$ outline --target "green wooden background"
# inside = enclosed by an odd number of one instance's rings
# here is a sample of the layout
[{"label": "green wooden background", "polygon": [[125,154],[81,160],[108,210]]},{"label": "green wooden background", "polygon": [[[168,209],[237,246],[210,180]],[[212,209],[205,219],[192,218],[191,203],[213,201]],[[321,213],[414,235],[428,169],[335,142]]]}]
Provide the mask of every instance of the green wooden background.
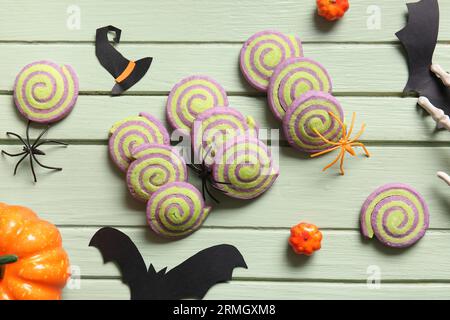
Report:
[{"label": "green wooden background", "polygon": [[[64,166],[63,173],[50,173],[39,170],[39,184],[33,185],[29,170],[21,170],[17,177],[12,176],[14,162],[8,158],[0,159],[0,201],[28,206],[60,227],[72,263],[81,271],[81,281],[72,283],[64,292],[64,299],[128,299],[128,289],[120,282],[117,268],[113,264],[103,265],[99,251],[87,245],[97,228],[105,225],[116,226],[131,236],[147,259],[158,268],[174,266],[205,247],[222,243],[234,244],[241,250],[249,266],[249,270],[237,269],[232,282],[212,288],[206,298],[234,299],[279,298],[291,299],[360,298],[450,298],[450,190],[434,176],[437,170],[450,170],[449,132],[434,132],[434,123],[417,108],[415,97],[403,98],[401,93],[407,78],[407,66],[394,33],[405,25],[405,0],[353,0],[349,11],[343,20],[335,24],[325,23],[315,15],[315,0],[136,0],[130,1],[92,0],[1,0],[0,25],[0,131],[24,131],[25,123],[12,104],[12,85],[17,72],[28,62],[44,59],[71,64],[79,74],[81,95],[71,116],[53,127],[48,137],[71,142],[67,150],[50,147],[45,162]],[[164,109],[168,91],[182,77],[196,73],[205,73],[217,79],[229,92],[231,105],[256,119],[265,128],[279,128],[268,108],[265,98],[247,85],[238,69],[238,54],[243,41],[255,32],[270,28],[296,34],[303,40],[306,55],[324,63],[334,80],[335,92],[348,114],[356,110],[358,125],[364,120],[368,126],[363,138],[374,157],[350,159],[346,162],[347,174],[342,178],[334,168],[325,174],[320,170],[333,156],[310,160],[292,150],[282,140],[279,156],[281,175],[272,189],[259,199],[249,202],[225,200],[213,212],[202,229],[184,240],[169,243],[153,236],[146,225],[143,206],[129,197],[122,176],[109,161],[107,150],[107,132],[113,122],[145,110],[165,121]],[[418,244],[407,250],[386,249],[376,241],[363,241],[358,228],[358,212],[367,195],[378,186],[390,182],[402,182],[412,185],[425,196],[431,211],[431,228]],[[96,27],[112,24],[123,29],[120,51],[129,58],[155,57],[148,75],[124,96],[115,98],[107,96],[114,82],[96,60],[93,41]],[[310,221],[320,226],[324,234],[323,249],[310,258],[293,255],[287,244],[289,227],[301,221]],[[440,37],[435,60],[450,68],[450,1],[440,1],[442,19]],[[381,287],[377,289],[366,286],[374,265],[381,272]],[[72,30],[66,26],[73,16],[73,8],[80,10],[80,30]],[[16,146],[3,133],[0,137],[1,147],[13,150]]]}]

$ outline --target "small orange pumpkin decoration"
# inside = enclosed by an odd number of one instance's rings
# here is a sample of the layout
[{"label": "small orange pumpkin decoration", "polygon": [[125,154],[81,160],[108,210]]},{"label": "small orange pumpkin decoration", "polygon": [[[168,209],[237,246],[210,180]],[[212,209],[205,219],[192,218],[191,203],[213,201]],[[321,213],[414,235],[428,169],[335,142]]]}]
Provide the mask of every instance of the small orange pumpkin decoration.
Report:
[{"label": "small orange pumpkin decoration", "polygon": [[9,206],[0,202],[0,300],[61,300],[61,292],[69,277],[69,262],[67,253],[63,250],[61,236],[57,228],[48,222],[41,220],[32,210],[18,206]]},{"label": "small orange pumpkin decoration", "polygon": [[309,256],[313,254],[315,251],[320,250],[321,246],[322,234],[319,230],[317,226],[307,223],[301,223],[291,228],[291,235],[289,239],[289,243],[293,249],[297,254],[304,254]]},{"label": "small orange pumpkin decoration", "polygon": [[317,0],[317,2],[318,14],[326,19],[330,21],[333,21],[342,18],[347,10],[349,9],[349,4],[348,0]]}]

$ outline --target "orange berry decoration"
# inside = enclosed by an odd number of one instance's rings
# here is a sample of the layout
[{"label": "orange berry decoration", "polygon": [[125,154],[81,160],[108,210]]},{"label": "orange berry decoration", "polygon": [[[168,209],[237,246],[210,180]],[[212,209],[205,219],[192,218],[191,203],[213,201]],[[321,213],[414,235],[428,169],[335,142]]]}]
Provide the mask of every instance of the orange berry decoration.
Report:
[{"label": "orange berry decoration", "polygon": [[40,219],[32,210],[18,206],[9,206],[0,202],[0,300],[61,300],[61,292],[69,277],[69,262],[67,254],[62,247],[62,240],[58,229],[52,224]]},{"label": "orange berry decoration", "polygon": [[291,235],[289,239],[289,243],[293,249],[297,254],[303,254],[308,256],[312,255],[315,251],[320,250],[321,246],[322,234],[319,230],[317,226],[307,223],[301,223],[291,228]]},{"label": "orange berry decoration", "polygon": [[333,21],[342,18],[347,10],[349,9],[349,4],[348,0],[317,0],[317,2],[318,14],[326,19],[330,21]]}]

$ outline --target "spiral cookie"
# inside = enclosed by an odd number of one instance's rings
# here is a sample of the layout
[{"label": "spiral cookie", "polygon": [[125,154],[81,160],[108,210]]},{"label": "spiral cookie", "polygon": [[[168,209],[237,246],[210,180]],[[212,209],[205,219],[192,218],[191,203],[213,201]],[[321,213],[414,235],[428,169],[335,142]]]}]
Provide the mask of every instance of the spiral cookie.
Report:
[{"label": "spiral cookie", "polygon": [[389,184],[379,188],[370,195],[362,207],[360,220],[362,234],[368,238],[372,238],[374,234],[380,242],[388,246],[400,248],[407,247],[412,245],[423,237],[429,225],[429,213],[428,208],[424,200],[420,194],[409,186],[402,184]]},{"label": "spiral cookie", "polygon": [[133,149],[144,143],[170,144],[170,138],[168,132],[160,121],[147,113],[140,113],[139,116],[128,117],[114,124],[110,130],[109,149],[111,157],[114,162],[122,171],[126,171],[131,161],[131,157]]},{"label": "spiral cookie", "polygon": [[189,133],[193,122],[199,114],[208,109],[215,107],[224,107],[228,106],[228,99],[225,91],[222,86],[213,79],[206,76],[191,76],[182,80],[172,88],[168,98],[166,111],[168,120],[173,128],[183,130]]},{"label": "spiral cookie", "polygon": [[342,126],[328,113],[331,112],[338,116],[344,122],[344,113],[342,108],[338,101],[330,94],[316,91],[310,91],[294,101],[291,106],[287,111],[283,119],[283,132],[290,145],[303,152],[314,153],[330,148],[330,146],[321,139],[314,130],[316,130],[323,136],[331,141],[338,141],[342,136]]},{"label": "spiral cookie", "polygon": [[200,193],[195,187],[188,183],[184,182],[172,182],[163,186],[153,193],[147,204],[147,219],[150,227],[158,235],[170,238],[186,236],[197,230],[204,222],[212,208],[206,206]]},{"label": "spiral cookie", "polygon": [[221,190],[229,196],[234,198],[243,199],[251,199],[260,195],[269,189],[275,181],[278,176],[278,170],[273,163],[270,152],[265,144],[254,137],[240,136],[235,139],[231,139],[225,143],[221,149],[219,147],[212,166],[212,173],[214,180],[221,183],[214,186]]},{"label": "spiral cookie", "polygon": [[187,181],[188,176],[186,164],[184,160],[175,149],[169,146],[157,144],[143,144],[132,150],[132,158],[135,159],[130,165],[127,172],[127,184],[131,194],[139,200],[146,201],[150,198],[151,194],[157,190],[162,186],[170,182],[181,181]]},{"label": "spiral cookie", "polygon": [[79,88],[78,79],[76,74],[72,67],[68,65],[61,66],[49,61],[37,61],[24,67],[16,77],[14,88],[14,98],[16,106],[21,114],[30,121],[41,123],[53,123],[66,117],[72,110],[77,100]]},{"label": "spiral cookie", "polygon": [[285,35],[277,31],[262,31],[257,33],[248,39],[241,50],[240,57],[240,67],[243,74],[247,80],[252,86],[261,91],[267,91],[269,80],[273,73],[275,68],[282,62],[291,57],[299,57],[303,56],[303,51],[301,42],[299,38]]},{"label": "spiral cookie", "polygon": [[256,137],[258,134],[258,128],[255,121],[252,117],[245,117],[238,111],[230,107],[217,107],[205,111],[200,114],[194,122],[191,133],[191,137],[193,145],[194,154],[202,159],[208,156],[213,156],[217,147],[230,138],[242,135],[246,135]]},{"label": "spiral cookie", "polygon": [[332,89],[331,79],[328,73],[322,65],[315,61],[307,58],[296,58],[294,57],[286,60],[276,68],[273,75],[270,79],[268,91],[268,99],[269,105],[273,113],[278,120],[282,120],[285,113],[291,105],[294,100],[309,91],[313,90],[331,93]]}]

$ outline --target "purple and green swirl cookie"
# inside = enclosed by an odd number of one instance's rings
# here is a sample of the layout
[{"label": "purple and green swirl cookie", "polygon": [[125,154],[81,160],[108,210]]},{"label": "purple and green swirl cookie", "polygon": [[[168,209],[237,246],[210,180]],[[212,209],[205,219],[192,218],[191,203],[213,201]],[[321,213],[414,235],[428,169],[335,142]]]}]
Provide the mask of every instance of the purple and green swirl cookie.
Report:
[{"label": "purple and green swirl cookie", "polygon": [[148,113],[143,112],[136,116],[128,117],[114,124],[110,130],[109,147],[110,156],[114,162],[122,171],[126,171],[132,160],[132,155],[133,149],[143,144],[153,143],[166,145],[170,145],[170,137],[164,125],[157,119]]},{"label": "purple and green swirl cookie", "polygon": [[183,237],[188,235],[199,229],[211,211],[211,207],[206,206],[200,192],[191,184],[184,182],[171,182],[161,187],[153,193],[147,204],[147,220],[150,227],[157,235],[168,238],[174,238]]},{"label": "purple and green swirl cookie", "polygon": [[294,57],[286,60],[277,67],[270,79],[268,91],[268,99],[269,105],[275,117],[281,121],[294,100],[311,90],[332,93],[332,84],[331,79],[327,71],[320,63],[308,58],[298,58]]},{"label": "purple and green swirl cookie", "polygon": [[249,116],[245,117],[238,111],[230,107],[217,107],[205,111],[199,115],[192,125],[191,136],[194,154],[197,157],[201,160],[212,157],[214,156],[216,148],[229,139],[238,136],[246,135],[250,136],[257,137],[259,129],[254,119]]},{"label": "purple and green swirl cookie", "polygon": [[30,121],[47,124],[56,122],[66,117],[72,110],[77,100],[79,89],[78,78],[74,70],[71,66],[67,65],[60,66],[50,61],[37,61],[25,66],[16,77],[14,88],[14,98],[15,104],[21,114]]},{"label": "purple and green swirl cookie", "polygon": [[272,159],[270,151],[265,144],[256,137],[244,136],[237,136],[226,141],[221,147],[217,149],[214,161],[211,167],[214,180],[218,182],[215,187],[231,197],[239,199],[252,199],[257,197],[267,191],[273,184],[279,175],[279,171]]},{"label": "purple and green swirl cookie", "polygon": [[218,107],[225,107],[229,104],[227,95],[223,87],[215,80],[207,76],[198,75],[185,78],[175,85],[170,92],[167,103],[166,110],[168,120],[172,127],[183,131],[189,133],[193,122],[199,114],[211,108]]},{"label": "purple and green swirl cookie", "polygon": [[176,149],[170,146],[157,144],[143,144],[133,149],[132,154],[133,161],[130,165],[127,172],[127,183],[130,193],[137,199],[141,201],[148,201],[151,195],[162,186],[168,183],[178,181],[187,181],[188,177],[187,167],[185,162]]},{"label": "purple and green swirl cookie", "polygon": [[250,37],[244,44],[240,54],[240,67],[244,76],[251,85],[260,91],[267,91],[269,80],[273,73],[275,68],[281,63],[287,59],[293,57],[303,57],[303,51],[300,39],[296,37],[287,35],[277,31],[269,30],[265,30],[257,33]]},{"label": "purple and green swirl cookie", "polygon": [[324,137],[331,141],[336,142],[342,137],[343,129],[339,122],[328,113],[331,112],[344,122],[344,112],[339,102],[330,94],[317,91],[310,91],[295,100],[284,116],[282,125],[284,134],[289,144],[293,147],[303,152],[314,153],[329,149],[330,145],[323,141],[316,132],[316,130]]},{"label": "purple and green swirl cookie", "polygon": [[366,238],[371,238],[375,235],[378,240],[387,246],[398,248],[403,248],[411,246],[423,237],[429,226],[429,211],[424,199],[418,192],[409,186],[404,184],[395,183],[385,185],[374,191],[368,198],[363,205],[360,218],[361,228],[362,233]]}]

